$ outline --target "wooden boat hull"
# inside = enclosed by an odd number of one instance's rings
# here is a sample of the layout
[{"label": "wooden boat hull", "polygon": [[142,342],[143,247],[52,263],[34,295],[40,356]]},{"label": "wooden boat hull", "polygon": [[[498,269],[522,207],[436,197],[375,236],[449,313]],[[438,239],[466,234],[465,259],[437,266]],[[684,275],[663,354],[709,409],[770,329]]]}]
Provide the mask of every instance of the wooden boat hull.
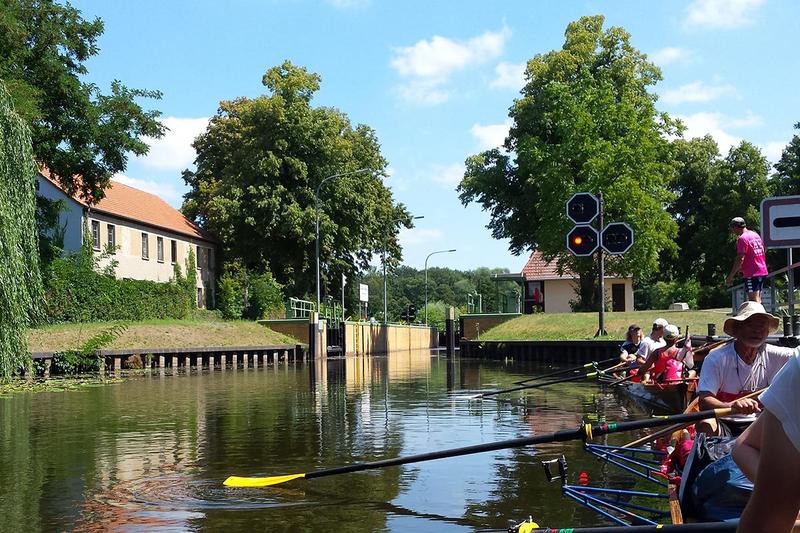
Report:
[{"label": "wooden boat hull", "polygon": [[627,381],[618,384],[617,388],[643,407],[652,410],[656,414],[673,414],[683,412],[692,399],[694,387],[687,382],[664,384],[645,384],[638,382]]}]

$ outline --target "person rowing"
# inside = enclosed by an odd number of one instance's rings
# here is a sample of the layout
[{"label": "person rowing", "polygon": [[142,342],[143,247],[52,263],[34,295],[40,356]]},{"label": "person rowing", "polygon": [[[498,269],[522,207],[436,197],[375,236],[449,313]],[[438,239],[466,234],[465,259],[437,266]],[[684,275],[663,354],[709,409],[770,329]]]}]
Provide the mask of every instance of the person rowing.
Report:
[{"label": "person rowing", "polygon": [[[752,398],[740,398],[749,392],[769,386],[778,372],[794,354],[794,349],[779,347],[766,343],[767,337],[780,327],[780,319],[766,312],[762,304],[748,300],[740,306],[736,315],[727,319],[724,324],[724,332],[734,338],[733,342],[711,352],[704,360],[698,387],[700,410],[730,407],[734,416],[728,419],[735,422],[761,411],[758,401]],[[720,427],[716,420],[703,420],[697,424],[697,430],[708,435],[719,435]]]},{"label": "person rowing", "polygon": [[626,339],[620,348],[620,362],[629,365],[629,368],[634,368],[643,362],[644,360],[637,357],[637,353],[643,340],[643,333],[641,327],[636,324],[631,324],[626,333]]},{"label": "person rowing", "polygon": [[[663,328],[665,345],[653,351],[639,369],[639,375],[644,376],[645,383],[651,380],[662,383],[674,383],[684,380],[684,369],[690,372],[689,377],[694,378],[695,374],[693,369],[694,365],[690,344],[684,343],[684,348],[680,349],[675,345],[680,335],[678,327],[674,325],[669,324]],[[650,371],[652,367],[652,377]]]}]

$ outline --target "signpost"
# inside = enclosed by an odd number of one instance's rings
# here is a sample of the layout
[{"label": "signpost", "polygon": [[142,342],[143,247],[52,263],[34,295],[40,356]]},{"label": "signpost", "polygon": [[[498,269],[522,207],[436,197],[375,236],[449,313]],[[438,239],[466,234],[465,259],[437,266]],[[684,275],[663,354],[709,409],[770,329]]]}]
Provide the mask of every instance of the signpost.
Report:
[{"label": "signpost", "polygon": [[369,288],[367,284],[360,283],[359,286],[359,298],[360,302],[364,304],[364,315],[367,316],[367,305],[369,298]]},{"label": "signpost", "polygon": [[787,303],[790,315],[794,315],[794,292],[795,288],[794,279],[793,258],[792,247],[800,247],[800,196],[766,197],[761,203],[761,233],[765,248],[783,248],[787,249],[788,285]]},{"label": "signpost", "polygon": [[[591,256],[596,250],[598,254],[599,280],[599,325],[595,337],[608,334],[604,328],[605,299],[604,280],[605,276],[603,250],[612,255],[622,255],[632,247],[634,240],[634,233],[632,228],[625,223],[615,222],[604,226],[603,215],[603,198],[602,193],[596,196],[588,192],[580,192],[573,195],[566,203],[566,216],[576,224],[566,236],[567,247],[575,256],[582,257]],[[589,224],[598,218],[598,230]],[[798,221],[800,225],[800,209],[798,215]]]}]

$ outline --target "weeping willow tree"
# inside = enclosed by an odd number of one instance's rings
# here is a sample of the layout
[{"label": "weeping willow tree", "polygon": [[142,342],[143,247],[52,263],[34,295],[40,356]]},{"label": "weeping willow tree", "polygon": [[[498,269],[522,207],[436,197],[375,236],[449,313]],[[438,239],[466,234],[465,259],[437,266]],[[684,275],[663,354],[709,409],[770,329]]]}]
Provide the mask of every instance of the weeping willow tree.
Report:
[{"label": "weeping willow tree", "polygon": [[42,289],[38,261],[35,218],[35,167],[32,153],[30,133],[26,124],[17,114],[4,84],[0,80],[0,381],[5,381],[19,369],[28,365],[30,361],[25,334],[26,329],[36,317]]}]

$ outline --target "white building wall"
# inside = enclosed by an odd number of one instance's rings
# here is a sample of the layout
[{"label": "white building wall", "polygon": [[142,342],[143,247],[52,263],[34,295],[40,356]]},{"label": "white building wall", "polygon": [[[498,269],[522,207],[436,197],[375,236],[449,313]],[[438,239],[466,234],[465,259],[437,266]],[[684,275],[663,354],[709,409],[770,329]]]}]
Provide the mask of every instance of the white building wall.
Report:
[{"label": "white building wall", "polygon": [[47,180],[37,175],[37,184],[38,182],[37,194],[50,200],[63,200],[68,210],[60,212],[59,221],[59,226],[65,228],[64,243],[64,248],[67,253],[78,251],[80,249],[82,241],[82,223],[83,221],[82,206],[69,197]]}]

